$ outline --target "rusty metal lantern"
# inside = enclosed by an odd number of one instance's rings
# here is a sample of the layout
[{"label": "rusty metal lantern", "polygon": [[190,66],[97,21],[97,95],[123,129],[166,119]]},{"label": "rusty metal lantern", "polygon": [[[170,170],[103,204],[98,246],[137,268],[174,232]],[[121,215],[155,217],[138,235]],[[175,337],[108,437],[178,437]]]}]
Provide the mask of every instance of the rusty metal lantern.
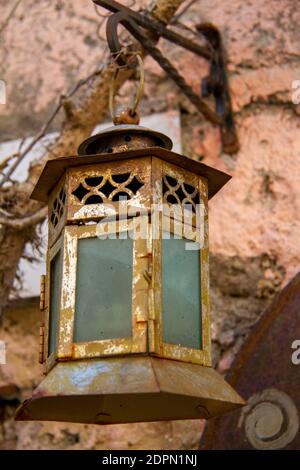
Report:
[{"label": "rusty metal lantern", "polygon": [[[244,401],[211,366],[211,342],[210,337],[207,202],[230,178],[227,174],[171,151],[172,143],[168,137],[137,125],[118,125],[83,141],[78,150],[78,155],[47,161],[32,195],[34,199],[49,203],[49,241],[47,257],[47,273],[42,283],[41,307],[44,318],[42,327],[40,362],[44,363],[46,377],[17,411],[17,420],[50,420],[100,424],[212,417],[242,405]],[[183,238],[178,236],[177,212],[172,210],[173,205],[181,207],[187,205],[191,218]],[[204,209],[199,216],[204,242],[199,250],[186,249],[186,242],[195,243],[197,207],[201,204]],[[154,222],[152,209],[154,205],[171,209],[168,214],[162,211],[157,219],[158,236],[154,237],[152,227]],[[148,228],[147,237],[136,237],[136,230],[143,224]],[[103,226],[109,237],[99,235]],[[167,230],[169,237],[162,236]]]}]

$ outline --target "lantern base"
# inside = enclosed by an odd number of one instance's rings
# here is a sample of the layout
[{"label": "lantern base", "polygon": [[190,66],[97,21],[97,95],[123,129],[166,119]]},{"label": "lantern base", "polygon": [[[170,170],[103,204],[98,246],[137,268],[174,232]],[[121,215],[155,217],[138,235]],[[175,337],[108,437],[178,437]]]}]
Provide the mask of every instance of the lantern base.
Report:
[{"label": "lantern base", "polygon": [[222,377],[214,369],[198,365],[148,356],[127,356],[115,358],[84,360],[58,363],[34,391],[32,397],[24,402],[16,411],[16,420],[29,420],[58,421],[97,424],[110,424],[149,421],[191,419],[209,418],[243,405],[244,401]]}]

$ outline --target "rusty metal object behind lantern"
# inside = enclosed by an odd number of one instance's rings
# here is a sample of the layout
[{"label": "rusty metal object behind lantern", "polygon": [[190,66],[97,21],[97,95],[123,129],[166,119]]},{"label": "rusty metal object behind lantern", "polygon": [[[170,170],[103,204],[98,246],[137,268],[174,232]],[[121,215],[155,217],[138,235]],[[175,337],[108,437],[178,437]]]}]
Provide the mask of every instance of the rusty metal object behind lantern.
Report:
[{"label": "rusty metal object behind lantern", "polygon": [[223,416],[210,421],[201,440],[200,449],[221,450],[247,450],[251,449],[268,450],[298,450],[300,446],[300,435],[299,431],[300,423],[300,381],[299,366],[293,362],[294,340],[299,337],[300,327],[299,311],[300,295],[300,273],[298,273],[278,294],[251,331],[238,354],[227,376],[229,382],[248,402],[242,410],[236,410],[228,416]]},{"label": "rusty metal object behind lantern", "polygon": [[[231,178],[224,173],[171,151],[172,143],[168,137],[136,125],[119,125],[90,138],[80,145],[78,155],[48,161],[32,194],[32,198],[49,203],[49,241],[47,259],[47,274],[43,279],[41,293],[42,324],[40,361],[44,364],[46,377],[17,411],[16,420],[50,420],[100,424],[211,417],[242,405],[244,401],[211,366],[208,249],[208,200]],[[158,238],[152,235],[152,206],[166,204],[171,210],[174,203],[183,206],[187,201],[193,210],[188,235],[183,239],[178,238],[176,211],[168,213],[170,240],[164,240],[163,234],[165,215],[159,218]],[[196,240],[196,211],[200,200],[205,208],[200,222],[204,228],[204,243],[200,250],[185,250],[185,242]],[[141,223],[148,227],[147,237],[139,238],[136,234]],[[99,229],[104,223],[110,238],[99,238]],[[113,218],[114,214],[119,220],[118,224]]]}]

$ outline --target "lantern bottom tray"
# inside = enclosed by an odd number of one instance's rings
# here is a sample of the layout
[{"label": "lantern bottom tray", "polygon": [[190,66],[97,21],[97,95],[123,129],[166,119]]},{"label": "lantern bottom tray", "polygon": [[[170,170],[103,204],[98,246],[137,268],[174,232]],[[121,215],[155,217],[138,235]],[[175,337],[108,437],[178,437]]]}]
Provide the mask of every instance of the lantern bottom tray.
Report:
[{"label": "lantern bottom tray", "polygon": [[24,402],[17,410],[16,420],[28,420],[59,421],[98,424],[110,424],[149,421],[209,418],[243,405],[242,399],[217,371],[209,367],[149,356],[122,357],[74,361],[57,363],[33,393],[32,397]]}]

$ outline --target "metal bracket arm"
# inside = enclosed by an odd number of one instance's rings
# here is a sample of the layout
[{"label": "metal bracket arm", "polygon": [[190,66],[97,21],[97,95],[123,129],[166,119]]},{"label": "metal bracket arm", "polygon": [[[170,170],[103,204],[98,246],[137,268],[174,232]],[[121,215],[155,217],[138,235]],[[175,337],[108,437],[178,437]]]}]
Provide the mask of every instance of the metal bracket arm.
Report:
[{"label": "metal bracket arm", "polygon": [[[122,24],[141,45],[146,52],[153,58],[177,85],[183,93],[202,115],[212,123],[220,126],[223,149],[226,153],[236,153],[239,148],[232,109],[226,69],[225,56],[220,33],[216,27],[207,23],[198,25],[196,28],[200,36],[205,39],[207,47],[202,46],[188,39],[169,29],[160,23],[128,8],[113,0],[92,0],[97,5],[103,7],[114,13],[108,17],[106,30],[108,45],[118,64],[123,67],[127,62],[126,54],[122,54],[122,46],[119,41],[118,34],[118,24]],[[201,81],[201,91],[202,97],[194,92],[184,78],[156,46],[158,37],[162,37],[210,61],[210,74]],[[211,96],[215,99],[215,111],[201,98]],[[145,30],[151,33],[151,39],[145,34]]]}]

